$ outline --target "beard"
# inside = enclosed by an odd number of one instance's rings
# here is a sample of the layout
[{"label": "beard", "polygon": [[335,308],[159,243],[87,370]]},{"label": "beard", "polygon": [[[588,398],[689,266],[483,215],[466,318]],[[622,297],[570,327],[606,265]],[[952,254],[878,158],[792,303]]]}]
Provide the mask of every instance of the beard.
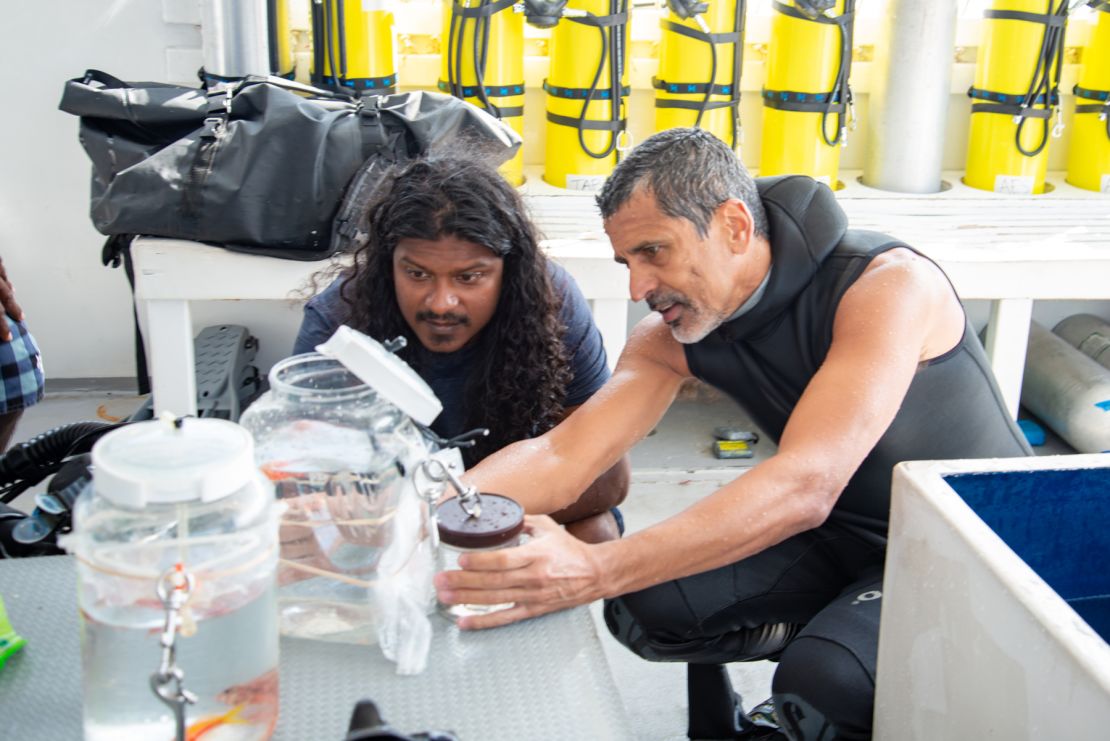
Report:
[{"label": "beard", "polygon": [[709,312],[699,306],[686,295],[676,291],[654,292],[645,297],[650,310],[666,312],[672,306],[681,306],[681,313],[674,320],[666,322],[674,338],[682,344],[692,344],[698,342],[723,323],[725,317],[717,313]]}]

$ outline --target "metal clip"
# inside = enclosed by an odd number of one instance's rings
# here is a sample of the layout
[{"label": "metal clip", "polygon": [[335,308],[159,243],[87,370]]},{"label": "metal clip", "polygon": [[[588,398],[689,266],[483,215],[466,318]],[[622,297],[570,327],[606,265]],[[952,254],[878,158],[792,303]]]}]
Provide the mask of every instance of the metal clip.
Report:
[{"label": "metal clip", "polygon": [[633,138],[630,132],[626,129],[625,129],[618,132],[615,146],[616,150],[623,153],[632,149],[634,144]]},{"label": "metal clip", "polygon": [[166,611],[165,624],[160,640],[162,651],[160,667],[150,678],[150,686],[159,700],[168,706],[174,714],[176,734],[176,741],[186,741],[186,729],[185,706],[197,702],[197,696],[183,687],[184,672],[176,663],[176,639],[180,622],[180,612],[190,598],[195,582],[193,575],[185,571],[180,563],[160,576],[157,586],[157,593]]},{"label": "metal clip", "polygon": [[1055,124],[1052,131],[1052,138],[1060,138],[1065,128],[1062,119],[1062,108],[1058,106],[1055,109]]},{"label": "metal clip", "polygon": [[459,494],[460,505],[470,518],[478,518],[481,514],[481,497],[476,487],[466,485],[446,466],[439,460],[431,458],[424,461],[421,465],[421,470],[430,480],[437,483],[450,482]]},{"label": "metal clip", "polygon": [[384,341],[382,344],[384,349],[391,354],[395,354],[407,346],[407,339],[402,335],[400,335],[391,340]]}]

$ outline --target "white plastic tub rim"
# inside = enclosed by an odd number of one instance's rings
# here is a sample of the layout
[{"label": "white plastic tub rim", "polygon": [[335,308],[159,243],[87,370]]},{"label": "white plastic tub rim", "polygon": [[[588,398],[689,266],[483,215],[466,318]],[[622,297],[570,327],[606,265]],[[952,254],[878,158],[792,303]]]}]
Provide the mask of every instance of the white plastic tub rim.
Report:
[{"label": "white plastic tub rim", "polygon": [[[956,532],[977,551],[982,563],[1015,597],[1020,604],[1072,656],[1094,682],[1110,696],[1110,644],[1089,624],[984,520],[948,481],[955,477],[1009,473],[1101,470],[1097,475],[1104,477],[1101,486],[1110,492],[1110,454],[1097,454],[1035,457],[1028,458],[906,462],[895,467],[894,477],[920,482],[915,489]],[[1078,567],[1107,575],[1105,580],[1110,584],[1110,552],[1102,552]],[[1102,521],[1110,532],[1110,493],[1102,506]],[[1052,525],[1063,537],[1071,537],[1067,522],[1057,522]]]}]

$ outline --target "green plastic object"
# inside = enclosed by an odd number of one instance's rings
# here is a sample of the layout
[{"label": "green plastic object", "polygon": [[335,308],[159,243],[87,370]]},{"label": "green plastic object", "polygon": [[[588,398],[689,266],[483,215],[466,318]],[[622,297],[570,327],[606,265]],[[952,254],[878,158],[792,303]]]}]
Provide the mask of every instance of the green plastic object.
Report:
[{"label": "green plastic object", "polygon": [[0,670],[4,667],[8,658],[16,653],[26,644],[26,640],[21,636],[15,632],[9,620],[2,597],[0,597]]}]

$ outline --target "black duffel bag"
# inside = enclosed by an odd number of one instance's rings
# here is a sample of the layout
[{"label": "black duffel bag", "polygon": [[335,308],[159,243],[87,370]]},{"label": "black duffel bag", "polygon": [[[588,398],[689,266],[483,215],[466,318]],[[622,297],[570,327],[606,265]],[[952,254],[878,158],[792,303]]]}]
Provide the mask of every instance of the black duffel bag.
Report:
[{"label": "black duffel bag", "polygon": [[215,243],[235,250],[294,259],[317,260],[334,253],[341,243],[332,223],[351,177],[363,167],[361,178],[388,165],[448,147],[477,151],[497,165],[515,155],[521,139],[508,127],[476,107],[447,95],[422,91],[356,98],[274,77],[249,77],[228,87],[209,89],[150,83],[128,83],[92,69],[84,77],[67,81],[60,109],[80,117],[80,140],[93,164],[90,216],[97,230],[106,235],[142,234]]}]

